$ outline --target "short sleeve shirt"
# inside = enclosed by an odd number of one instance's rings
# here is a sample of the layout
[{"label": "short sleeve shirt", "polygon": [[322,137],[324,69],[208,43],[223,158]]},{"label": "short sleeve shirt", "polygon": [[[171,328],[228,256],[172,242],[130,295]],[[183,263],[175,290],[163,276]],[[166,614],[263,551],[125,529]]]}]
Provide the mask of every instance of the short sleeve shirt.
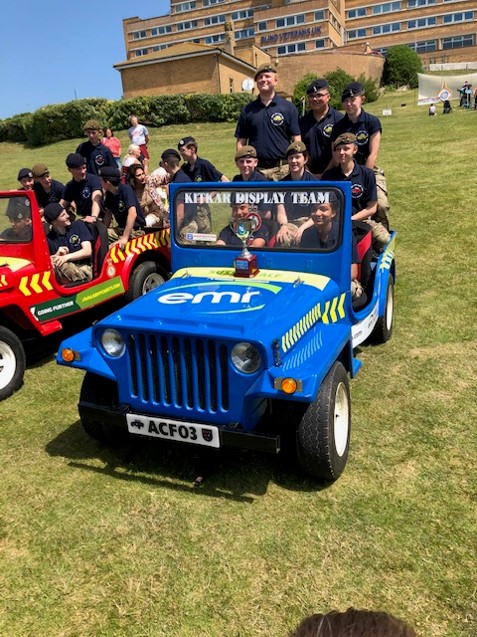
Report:
[{"label": "short sleeve shirt", "polygon": [[343,118],[343,114],[330,106],[324,118],[317,120],[311,111],[299,119],[302,140],[306,146],[310,156],[310,160],[308,167],[311,172],[317,174],[322,174],[327,167],[332,157],[331,136],[335,124]]},{"label": "short sleeve shirt", "polygon": [[128,130],[128,134],[131,141],[133,143],[140,146],[146,144],[146,136],[149,136],[148,129],[143,125],[139,124],[136,126],[131,126]]},{"label": "short sleeve shirt", "polygon": [[56,180],[52,180],[51,183],[50,191],[51,192],[47,193],[39,182],[35,182],[34,187],[33,187],[38,204],[40,208],[43,208],[50,203],[55,203],[59,202],[63,199],[65,186],[60,182]]},{"label": "short sleeve shirt", "polygon": [[[46,236],[50,253],[55,255],[60,247],[67,247],[70,253],[76,252],[82,248],[81,243],[88,241],[92,242],[92,236],[84,221],[74,221],[66,230],[65,234],[59,234],[52,230]],[[90,259],[86,259],[85,261],[90,261]]]},{"label": "short sleeve shirt", "polygon": [[[284,204],[288,221],[293,223],[293,220],[309,216],[311,207],[310,203],[302,204],[298,202],[293,203],[292,196],[293,193],[288,192],[285,196]],[[300,182],[316,181],[316,178],[307,170],[305,170],[301,179]],[[297,180],[293,180],[289,173],[279,181],[287,181],[297,183]]]},{"label": "short sleeve shirt", "polygon": [[108,148],[101,143],[95,146],[90,141],[86,141],[79,145],[76,152],[86,159],[87,169],[88,173],[98,175],[101,168],[107,166],[117,168],[117,165],[111,152]]},{"label": "short sleeve shirt", "polygon": [[134,225],[134,229],[139,229],[145,226],[145,222],[142,210],[138,200],[132,188],[126,184],[120,184],[116,193],[107,192],[105,203],[105,207],[112,212],[120,228],[124,228],[126,226],[129,209],[135,207],[137,215]]},{"label": "short sleeve shirt", "polygon": [[349,118],[347,114],[338,122],[334,125],[331,136],[333,142],[337,137],[343,133],[350,132],[357,136],[358,151],[355,157],[356,161],[360,164],[365,164],[370,153],[369,148],[369,142],[372,135],[377,132],[382,132],[381,122],[377,117],[362,110],[356,122],[352,122]]},{"label": "short sleeve shirt", "polygon": [[360,165],[355,162],[352,173],[348,176],[344,174],[339,166],[333,168],[325,172],[322,176],[322,181],[348,181],[351,183],[352,198],[352,213],[354,214],[366,208],[369,203],[377,200],[377,192],[376,181],[374,173],[370,168]]},{"label": "short sleeve shirt", "polygon": [[220,181],[223,174],[215,168],[213,164],[207,160],[198,157],[193,169],[188,162],[181,166],[181,170],[194,182],[211,182]]},{"label": "short sleeve shirt", "polygon": [[92,193],[95,191],[102,191],[99,179],[96,175],[87,173],[86,178],[81,181],[72,180],[66,184],[63,197],[66,202],[75,202],[76,206],[77,214],[82,217],[90,215],[92,206]]},{"label": "short sleeve shirt", "polygon": [[300,130],[297,111],[294,104],[276,94],[266,107],[259,98],[251,102],[242,109],[236,129],[235,137],[246,139],[250,145],[255,146],[259,160],[273,161],[285,158],[286,150],[290,143],[292,136],[300,136]]},{"label": "short sleeve shirt", "polygon": [[[223,241],[228,246],[244,247],[241,240],[235,233],[229,225],[224,228],[220,231],[218,239]],[[255,239],[262,239],[267,243],[269,235],[268,229],[266,225],[262,224],[260,228],[252,233],[251,233],[246,242],[249,247]]]}]

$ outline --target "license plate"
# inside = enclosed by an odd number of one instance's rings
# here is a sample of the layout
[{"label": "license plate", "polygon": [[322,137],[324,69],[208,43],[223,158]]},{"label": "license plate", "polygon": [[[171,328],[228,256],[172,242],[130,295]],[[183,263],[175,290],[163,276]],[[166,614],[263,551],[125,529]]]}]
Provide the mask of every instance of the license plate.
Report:
[{"label": "license plate", "polygon": [[152,437],[198,445],[219,448],[220,442],[219,429],[215,426],[206,425],[173,420],[162,418],[156,418],[142,415],[126,414],[128,430],[130,434]]}]

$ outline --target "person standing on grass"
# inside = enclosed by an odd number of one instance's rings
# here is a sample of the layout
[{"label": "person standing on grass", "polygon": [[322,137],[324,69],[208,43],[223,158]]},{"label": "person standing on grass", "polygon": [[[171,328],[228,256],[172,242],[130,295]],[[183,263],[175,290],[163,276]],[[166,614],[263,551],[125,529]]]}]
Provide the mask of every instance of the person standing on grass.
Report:
[{"label": "person standing on grass", "polygon": [[307,95],[310,111],[300,118],[299,122],[302,139],[306,146],[310,157],[308,168],[319,179],[330,162],[332,155],[331,134],[335,123],[343,119],[343,114],[329,105],[330,95],[328,82],[324,79],[316,79],[307,87]]},{"label": "person standing on grass", "polygon": [[249,103],[242,109],[235,132],[237,150],[246,145],[251,145],[256,148],[258,159],[258,168],[265,176],[274,180],[278,180],[288,172],[286,157],[286,151],[290,142],[301,141],[301,135],[298,120],[298,113],[294,105],[290,102],[276,94],[276,88],[278,83],[277,70],[272,64],[265,64],[258,68],[254,78],[259,92],[257,99]]},{"label": "person standing on grass", "polygon": [[96,120],[88,120],[84,125],[84,132],[88,138],[88,140],[79,145],[76,152],[86,159],[87,169],[88,173],[98,175],[100,168],[107,166],[115,167],[116,163],[111,151],[101,143],[102,135],[102,131],[101,124]]},{"label": "person standing on grass", "polygon": [[[384,172],[378,165],[378,157],[382,132],[380,120],[375,116],[366,112],[363,107],[366,100],[364,86],[358,82],[351,82],[345,88],[341,97],[345,115],[341,120],[334,125],[331,137],[333,143],[342,133],[352,133],[356,136],[358,148],[355,159],[357,163],[373,170],[376,180],[378,200],[376,217],[376,221],[380,222],[389,230],[388,212],[390,207],[387,196],[387,187]],[[333,159],[327,167],[331,168],[333,164]]]},{"label": "person standing on grass", "polygon": [[102,139],[102,144],[108,148],[113,156],[116,162],[118,168],[121,169],[121,143],[119,139],[115,135],[111,128],[105,128],[104,136]]},{"label": "person standing on grass", "polygon": [[190,135],[179,140],[177,147],[185,163],[181,167],[182,171],[194,182],[214,182],[216,181],[227,182],[230,180],[218,170],[212,163],[205,159],[200,158],[197,153],[198,147],[196,140]]},{"label": "person standing on grass", "polygon": [[141,153],[144,159],[143,162],[146,174],[148,171],[148,164],[150,158],[147,145],[149,141],[149,134],[148,130],[144,125],[140,124],[136,115],[130,115],[130,122],[131,126],[128,130],[128,135],[132,144],[136,144],[140,147]]},{"label": "person standing on grass", "polygon": [[43,217],[43,209],[50,203],[59,203],[63,198],[65,186],[60,182],[51,178],[48,167],[42,163],[37,163],[32,167],[32,171],[35,181],[33,188],[39,208],[40,213]]},{"label": "person standing on grass", "polygon": [[60,202],[63,207],[68,209],[74,202],[76,214],[84,221],[93,223],[97,221],[102,210],[102,191],[99,179],[96,174],[91,174],[87,172],[86,160],[79,153],[70,153],[66,159],[66,165],[73,178],[65,186],[63,197]]}]

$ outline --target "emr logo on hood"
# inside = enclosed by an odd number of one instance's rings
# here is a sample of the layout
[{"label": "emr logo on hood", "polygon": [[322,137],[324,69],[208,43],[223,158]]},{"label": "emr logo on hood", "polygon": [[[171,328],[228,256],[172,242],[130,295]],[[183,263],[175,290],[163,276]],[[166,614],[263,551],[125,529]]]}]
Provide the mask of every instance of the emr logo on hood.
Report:
[{"label": "emr logo on hood", "polygon": [[[264,307],[267,297],[275,295],[283,289],[281,285],[262,282],[244,282],[236,281],[227,283],[221,282],[206,282],[198,284],[182,285],[169,289],[166,293],[158,296],[157,301],[164,305],[191,305],[201,312],[218,314],[228,312],[239,312],[260,310]],[[194,288],[189,293],[185,288]]]}]

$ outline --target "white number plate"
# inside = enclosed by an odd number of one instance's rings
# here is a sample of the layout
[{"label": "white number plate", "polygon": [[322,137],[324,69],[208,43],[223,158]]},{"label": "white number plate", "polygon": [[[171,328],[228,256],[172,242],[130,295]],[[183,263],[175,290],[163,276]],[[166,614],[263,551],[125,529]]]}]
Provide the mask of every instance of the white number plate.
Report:
[{"label": "white number plate", "polygon": [[128,430],[131,434],[189,443],[190,444],[219,448],[220,444],[219,429],[215,426],[198,424],[172,420],[164,418],[156,418],[142,415],[126,414]]}]

